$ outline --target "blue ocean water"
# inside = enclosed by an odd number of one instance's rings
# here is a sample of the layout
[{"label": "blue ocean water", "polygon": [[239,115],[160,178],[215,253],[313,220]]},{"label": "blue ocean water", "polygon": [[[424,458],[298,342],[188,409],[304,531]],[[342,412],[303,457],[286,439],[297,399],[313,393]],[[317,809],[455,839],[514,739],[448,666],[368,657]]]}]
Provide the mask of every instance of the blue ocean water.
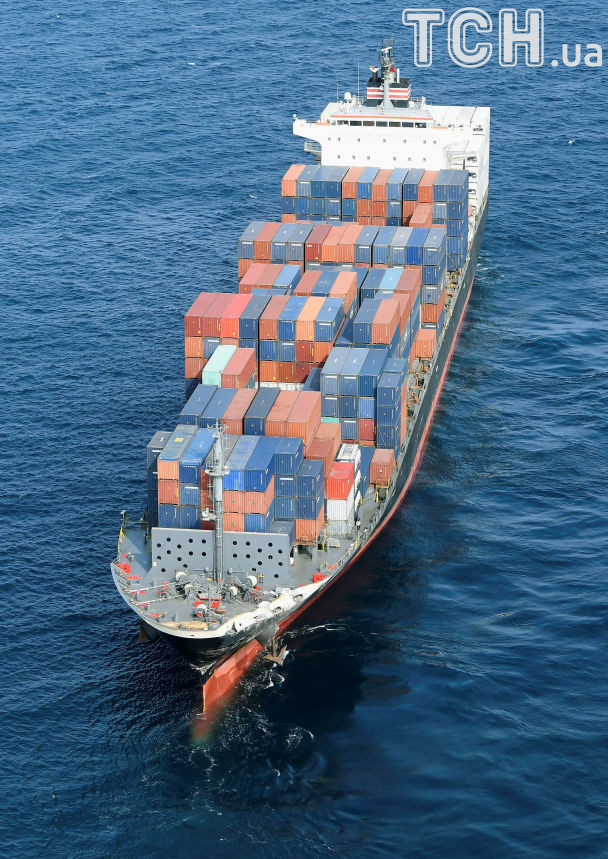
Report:
[{"label": "blue ocean water", "polygon": [[[235,288],[236,239],[248,220],[279,215],[279,179],[288,164],[301,159],[301,143],[290,135],[291,114],[315,117],[338,88],[355,89],[358,58],[366,71],[382,35],[393,32],[402,69],[411,66],[412,40],[395,5],[352,2],[208,5],[183,2],[18,3],[3,3],[0,261],[2,272],[2,510],[3,632],[0,643],[2,767],[0,843],[6,856],[307,856],[599,856],[608,853],[608,755],[606,411],[608,405],[605,128],[607,80],[603,69],[455,68],[439,43],[432,69],[412,70],[413,90],[440,103],[488,104],[493,108],[491,207],[475,289],[422,467],[407,500],[367,558],[290,632],[285,668],[257,664],[211,736],[195,740],[200,698],[197,675],[165,646],[138,645],[135,621],[114,590],[109,573],[122,508],[138,513],[145,495],[144,445],[155,429],[171,426],[182,403],[182,315],[201,288]],[[606,43],[605,17],[598,2],[547,10],[547,51],[563,40]]]}]

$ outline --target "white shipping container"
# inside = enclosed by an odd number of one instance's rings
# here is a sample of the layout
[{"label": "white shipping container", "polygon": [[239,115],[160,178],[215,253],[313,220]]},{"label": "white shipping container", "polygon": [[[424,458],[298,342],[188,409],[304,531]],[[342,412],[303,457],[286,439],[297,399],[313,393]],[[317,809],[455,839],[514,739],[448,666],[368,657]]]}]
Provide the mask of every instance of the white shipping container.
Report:
[{"label": "white shipping container", "polygon": [[339,450],[337,458],[338,461],[348,461],[354,463],[355,471],[359,470],[361,459],[361,453],[359,445],[346,443],[343,443]]},{"label": "white shipping container", "polygon": [[328,537],[341,538],[348,537],[352,535],[354,528],[354,524],[352,520],[346,520],[342,521],[339,520],[335,521],[328,521]]},{"label": "white shipping container", "polygon": [[337,520],[352,520],[354,517],[354,489],[352,487],[346,500],[332,499],[327,499],[327,517],[328,521]]}]

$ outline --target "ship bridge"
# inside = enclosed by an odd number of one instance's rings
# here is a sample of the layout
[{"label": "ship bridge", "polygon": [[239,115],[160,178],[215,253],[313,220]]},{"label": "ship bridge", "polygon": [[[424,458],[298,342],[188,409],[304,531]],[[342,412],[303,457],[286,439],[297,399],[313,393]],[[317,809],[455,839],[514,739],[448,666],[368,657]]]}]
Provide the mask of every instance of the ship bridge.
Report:
[{"label": "ship bridge", "polygon": [[387,56],[386,42],[380,53],[381,70],[371,67],[373,76],[368,83],[365,99],[347,92],[342,100],[328,103],[317,122],[294,117],[293,133],[306,139],[305,149],[316,155],[324,165],[351,167],[405,168],[420,167],[430,170],[451,169],[466,169],[469,173],[469,203],[478,211],[487,193],[489,174],[490,107],[432,105],[425,97],[412,98],[410,80],[402,78],[400,71],[394,64],[392,50]]}]

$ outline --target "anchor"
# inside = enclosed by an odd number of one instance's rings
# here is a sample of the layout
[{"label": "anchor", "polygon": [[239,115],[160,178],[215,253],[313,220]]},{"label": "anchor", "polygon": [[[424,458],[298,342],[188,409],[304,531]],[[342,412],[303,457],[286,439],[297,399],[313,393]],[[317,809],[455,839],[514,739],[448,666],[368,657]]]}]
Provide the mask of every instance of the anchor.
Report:
[{"label": "anchor", "polygon": [[267,646],[267,651],[264,657],[264,659],[273,663],[274,664],[282,667],[284,664],[284,659],[288,648],[284,645],[280,649],[276,637],[274,637],[269,641],[270,651]]}]

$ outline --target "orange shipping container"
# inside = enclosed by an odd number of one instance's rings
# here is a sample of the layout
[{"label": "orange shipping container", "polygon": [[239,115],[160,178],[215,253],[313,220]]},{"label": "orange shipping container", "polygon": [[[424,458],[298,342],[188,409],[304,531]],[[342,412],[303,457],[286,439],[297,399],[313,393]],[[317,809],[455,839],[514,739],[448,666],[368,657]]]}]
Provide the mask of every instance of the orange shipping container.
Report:
[{"label": "orange shipping container", "polygon": [[331,227],[330,231],[323,242],[321,250],[321,261],[326,262],[338,262],[338,245],[347,227],[335,226]]},{"label": "orange shipping container", "polygon": [[400,334],[403,334],[407,320],[411,312],[413,304],[412,299],[412,294],[409,292],[394,293],[394,298],[399,302],[400,308],[400,320],[399,324]]},{"label": "orange shipping container", "polygon": [[309,543],[315,542],[318,538],[323,528],[325,515],[324,514],[324,504],[316,520],[295,519],[296,529],[296,539],[298,542]]},{"label": "orange shipping container", "polygon": [[223,496],[222,494],[224,513],[227,514],[235,513],[240,514],[245,514],[245,493],[240,490],[223,490]]},{"label": "orange shipping container", "polygon": [[267,340],[278,340],[278,321],[281,313],[287,304],[290,296],[273,296],[270,300],[259,319],[259,338]]},{"label": "orange shipping container", "polygon": [[200,358],[185,358],[185,379],[200,379],[202,371],[207,362],[206,359]]},{"label": "orange shipping container", "polygon": [[193,337],[202,336],[202,320],[206,311],[218,293],[201,293],[186,313],[185,317],[184,326],[185,336],[189,336]]},{"label": "orange shipping container", "polygon": [[349,271],[341,271],[338,275],[330,291],[330,297],[343,297],[345,305],[345,312],[347,313],[357,293],[357,276],[355,272]]},{"label": "orange shipping container", "polygon": [[394,333],[399,324],[400,318],[400,304],[398,300],[394,298],[390,298],[381,301],[372,323],[372,343],[390,345]]},{"label": "orange shipping container", "polygon": [[249,259],[244,259],[240,258],[238,261],[238,266],[237,270],[239,278],[242,278],[247,272],[253,263],[253,260]]},{"label": "orange shipping container", "polygon": [[243,419],[257,392],[257,389],[251,389],[243,388],[237,391],[222,418],[222,422],[227,428],[229,434],[234,435],[243,435]]},{"label": "orange shipping container", "polygon": [[363,167],[352,167],[347,172],[342,182],[342,198],[357,199],[358,181],[364,169]]},{"label": "orange shipping container", "polygon": [[318,460],[324,462],[324,475],[326,479],[334,459],[333,442],[329,439],[314,438],[305,449],[305,459]]},{"label": "orange shipping container", "polygon": [[446,295],[445,288],[441,294],[440,301],[436,304],[421,304],[421,323],[437,323],[445,305]]},{"label": "orange shipping container", "polygon": [[[386,219],[383,215],[383,217],[371,217],[371,225],[376,226],[384,226]],[[380,268],[386,268],[389,267],[385,264],[381,264],[375,263],[375,267]]]},{"label": "orange shipping container", "polygon": [[432,227],[433,211],[432,203],[419,203],[413,213],[410,219],[409,224],[410,227]]},{"label": "orange shipping container", "polygon": [[419,265],[415,267],[406,268],[400,278],[395,289],[395,292],[411,292],[414,302],[422,284],[422,269]]},{"label": "orange shipping container", "polygon": [[298,315],[295,326],[296,340],[303,341],[314,341],[315,337],[315,321],[324,304],[324,297],[309,297]]},{"label": "orange shipping container", "polygon": [[333,347],[333,343],[329,342],[313,342],[312,358],[311,361],[315,364],[322,364],[327,358]]},{"label": "orange shipping container", "polygon": [[281,184],[281,195],[284,197],[293,197],[297,196],[297,180],[304,169],[305,169],[305,165],[299,164],[295,164],[290,166],[286,173],[284,175]]},{"label": "orange shipping container", "polygon": [[158,497],[158,503],[179,505],[179,481],[174,480],[161,479],[157,481]]},{"label": "orange shipping container", "polygon": [[254,259],[262,261],[270,261],[271,253],[271,242],[275,235],[281,227],[281,223],[271,222],[267,222],[254,241]]},{"label": "orange shipping container", "polygon": [[418,202],[433,203],[433,186],[439,171],[426,171],[421,180],[418,187]]},{"label": "orange shipping container", "polygon": [[244,514],[236,513],[224,513],[224,530],[228,532],[244,532]]},{"label": "orange shipping container", "polygon": [[393,450],[375,449],[370,466],[370,484],[387,485],[389,482],[395,467],[395,459]]},{"label": "orange shipping container", "polygon": [[412,349],[411,358],[431,358],[437,345],[436,329],[420,329],[416,335]]},{"label": "orange shipping container", "polygon": [[357,200],[357,217],[359,218],[360,216],[371,217],[372,213],[372,200],[359,199],[361,200]]},{"label": "orange shipping container", "polygon": [[316,432],[316,438],[324,440],[329,440],[332,442],[333,452],[333,458],[334,460],[341,443],[341,429],[339,423],[325,423],[321,422]]},{"label": "orange shipping container", "polygon": [[375,218],[380,218],[384,221],[387,217],[386,210],[386,201],[372,201],[372,216]]},{"label": "orange shipping container", "polygon": [[244,513],[258,513],[263,514],[267,512],[274,497],[274,476],[270,482],[265,492],[257,492],[249,491],[241,493],[244,497]]},{"label": "orange shipping container", "polygon": [[338,244],[338,250],[339,262],[346,263],[354,263],[355,249],[355,244],[360,235],[362,228],[359,224],[351,224],[346,227],[343,235]]},{"label": "orange shipping container", "polygon": [[282,222],[285,223],[295,223],[297,220],[297,215],[295,214],[289,214],[283,213],[281,217]]},{"label": "orange shipping container", "polygon": [[260,361],[259,366],[259,382],[278,382],[279,372],[277,361]]},{"label": "orange shipping container", "polygon": [[299,378],[297,372],[298,364],[293,362],[279,362],[278,373],[278,379],[280,383],[288,383],[293,384],[297,382]]},{"label": "orange shipping container", "polygon": [[295,391],[280,391],[266,418],[265,427],[265,434],[271,436],[278,436],[283,437],[287,436],[286,427],[288,417],[298,397],[299,392]]},{"label": "orange shipping container", "polygon": [[[372,220],[371,216],[357,215],[357,223],[361,225],[362,226],[370,226],[372,222]],[[363,264],[359,264],[357,265],[361,265]],[[368,266],[363,266],[366,267]]]},{"label": "orange shipping container", "polygon": [[287,419],[286,433],[287,437],[301,438],[306,446],[313,439],[316,430],[321,421],[321,393],[314,391],[303,391],[298,394],[297,398]]},{"label": "orange shipping container", "polygon": [[251,300],[251,296],[244,294],[235,294],[232,298],[221,317],[220,322],[220,336],[223,338],[239,338],[239,321],[241,315]]},{"label": "orange shipping container", "polygon": [[311,363],[296,363],[290,365],[293,369],[293,374],[292,378],[294,383],[304,383],[310,374],[313,364]]},{"label": "orange shipping container", "polygon": [[387,184],[392,171],[391,169],[380,169],[372,183],[372,201],[381,201],[386,203],[387,197]]},{"label": "orange shipping container", "polygon": [[185,336],[185,358],[203,358],[203,344],[204,338],[200,337],[193,337]]},{"label": "orange shipping container", "polygon": [[409,220],[415,209],[417,204],[416,201],[403,201],[402,208],[403,218]]}]

